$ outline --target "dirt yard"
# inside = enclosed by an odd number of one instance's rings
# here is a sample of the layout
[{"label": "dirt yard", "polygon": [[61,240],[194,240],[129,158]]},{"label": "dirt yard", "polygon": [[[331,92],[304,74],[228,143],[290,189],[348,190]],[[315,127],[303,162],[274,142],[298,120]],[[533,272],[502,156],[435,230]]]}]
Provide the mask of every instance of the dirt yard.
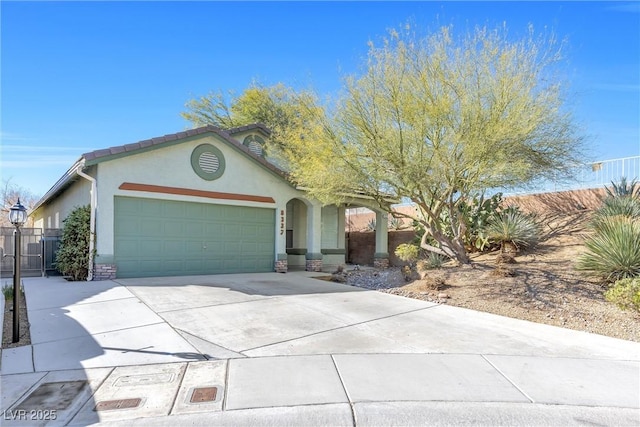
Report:
[{"label": "dirt yard", "polygon": [[446,265],[442,268],[431,270],[425,280],[405,281],[402,271],[398,268],[381,271],[355,271],[348,274],[347,283],[398,295],[443,303],[511,317],[640,342],[640,313],[621,310],[603,299],[604,285],[574,269],[575,263],[583,248],[582,242],[586,232],[585,227],[589,214],[584,211],[567,215],[549,215],[543,219],[545,227],[542,241],[534,249],[518,254],[515,264],[503,265],[501,271],[496,270],[497,251],[473,256],[473,267],[459,267]]}]

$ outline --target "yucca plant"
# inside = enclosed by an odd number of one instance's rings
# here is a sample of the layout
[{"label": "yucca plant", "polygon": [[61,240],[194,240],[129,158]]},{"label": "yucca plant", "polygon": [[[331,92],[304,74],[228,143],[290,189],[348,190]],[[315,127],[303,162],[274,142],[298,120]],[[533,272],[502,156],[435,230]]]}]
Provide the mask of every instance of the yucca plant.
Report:
[{"label": "yucca plant", "polygon": [[448,259],[442,255],[433,252],[429,252],[427,256],[423,261],[424,261],[423,267],[427,269],[434,269],[442,267],[445,262]]},{"label": "yucca plant", "polygon": [[631,182],[627,182],[627,177],[621,177],[619,184],[617,184],[613,181],[611,181],[612,187],[610,188],[605,187],[607,194],[611,197],[622,197],[626,196],[633,197],[640,197],[640,184],[635,178]]},{"label": "yucca plant", "polygon": [[584,242],[587,250],[578,260],[577,268],[591,273],[611,282],[640,275],[640,219],[619,215],[600,218],[593,235]]},{"label": "yucca plant", "polygon": [[526,214],[516,209],[510,209],[494,216],[488,223],[484,230],[485,234],[489,240],[500,245],[502,253],[506,253],[514,255],[522,247],[531,246],[535,244],[538,240],[540,232],[539,227],[532,216]]},{"label": "yucca plant", "polygon": [[366,226],[366,230],[369,231],[375,231],[376,229],[376,219],[374,218],[369,220]]},{"label": "yucca plant", "polygon": [[593,216],[590,222],[591,227],[593,230],[597,230],[602,226],[600,225],[606,218],[613,217],[623,217],[640,219],[640,198],[637,198],[629,196],[620,196],[618,197],[609,197],[604,200],[602,206],[594,212]]}]

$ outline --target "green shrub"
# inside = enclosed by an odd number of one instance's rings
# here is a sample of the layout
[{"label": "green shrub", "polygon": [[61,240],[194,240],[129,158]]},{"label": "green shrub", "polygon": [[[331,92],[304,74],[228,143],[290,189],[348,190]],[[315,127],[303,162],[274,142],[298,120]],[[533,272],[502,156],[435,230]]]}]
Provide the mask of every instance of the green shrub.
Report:
[{"label": "green shrub", "polygon": [[12,300],[13,298],[13,285],[5,284],[2,287],[2,293],[4,297],[5,300]]},{"label": "green shrub", "polygon": [[64,223],[62,239],[56,257],[55,267],[65,276],[74,281],[86,280],[88,275],[88,268],[90,257],[89,249],[90,233],[90,206],[77,207],[63,222]]},{"label": "green shrub", "polygon": [[[5,300],[12,300],[14,295],[13,283],[5,283],[2,287],[2,293],[4,297]],[[20,293],[24,295],[24,288],[23,283],[21,283],[20,288]]]},{"label": "green shrub", "polygon": [[619,308],[626,310],[634,310],[640,312],[640,277],[628,278],[616,281],[604,294],[606,300],[616,304]]},{"label": "green shrub", "polygon": [[489,240],[500,245],[503,252],[510,252],[507,248],[513,246],[515,251],[524,246],[533,246],[538,240],[540,232],[538,224],[534,220],[532,216],[525,214],[517,209],[508,209],[491,218],[484,229],[484,232]]},{"label": "green shrub", "polygon": [[418,260],[420,250],[418,246],[413,244],[408,243],[404,243],[397,246],[394,252],[397,257],[401,260],[406,262],[413,263]]},{"label": "green shrub", "polygon": [[591,273],[612,282],[620,279],[629,278],[640,275],[640,220],[622,216],[602,217],[594,234],[585,241],[586,251],[578,260],[577,268]]}]

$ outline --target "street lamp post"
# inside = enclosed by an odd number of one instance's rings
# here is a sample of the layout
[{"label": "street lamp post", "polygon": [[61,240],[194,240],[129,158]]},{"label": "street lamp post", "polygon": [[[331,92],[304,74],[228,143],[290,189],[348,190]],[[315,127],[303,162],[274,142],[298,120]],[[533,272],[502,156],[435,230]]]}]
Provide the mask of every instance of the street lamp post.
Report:
[{"label": "street lamp post", "polygon": [[21,234],[20,227],[26,222],[27,216],[26,208],[21,204],[19,199],[10,209],[10,221],[16,228],[14,235],[14,265],[13,288],[13,343],[19,342],[20,337],[19,318],[20,310],[20,284],[21,244]]}]

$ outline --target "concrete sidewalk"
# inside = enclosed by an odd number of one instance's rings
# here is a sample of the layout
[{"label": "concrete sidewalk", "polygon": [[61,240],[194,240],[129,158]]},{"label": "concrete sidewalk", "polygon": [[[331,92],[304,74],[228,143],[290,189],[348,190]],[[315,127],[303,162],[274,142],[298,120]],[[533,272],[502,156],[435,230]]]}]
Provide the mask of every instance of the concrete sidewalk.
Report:
[{"label": "concrete sidewalk", "polygon": [[33,345],[2,351],[2,425],[11,425],[383,425],[640,425],[640,344],[399,297],[311,279],[308,273],[271,274],[144,279],[113,282],[71,283],[58,279],[25,279]]}]

